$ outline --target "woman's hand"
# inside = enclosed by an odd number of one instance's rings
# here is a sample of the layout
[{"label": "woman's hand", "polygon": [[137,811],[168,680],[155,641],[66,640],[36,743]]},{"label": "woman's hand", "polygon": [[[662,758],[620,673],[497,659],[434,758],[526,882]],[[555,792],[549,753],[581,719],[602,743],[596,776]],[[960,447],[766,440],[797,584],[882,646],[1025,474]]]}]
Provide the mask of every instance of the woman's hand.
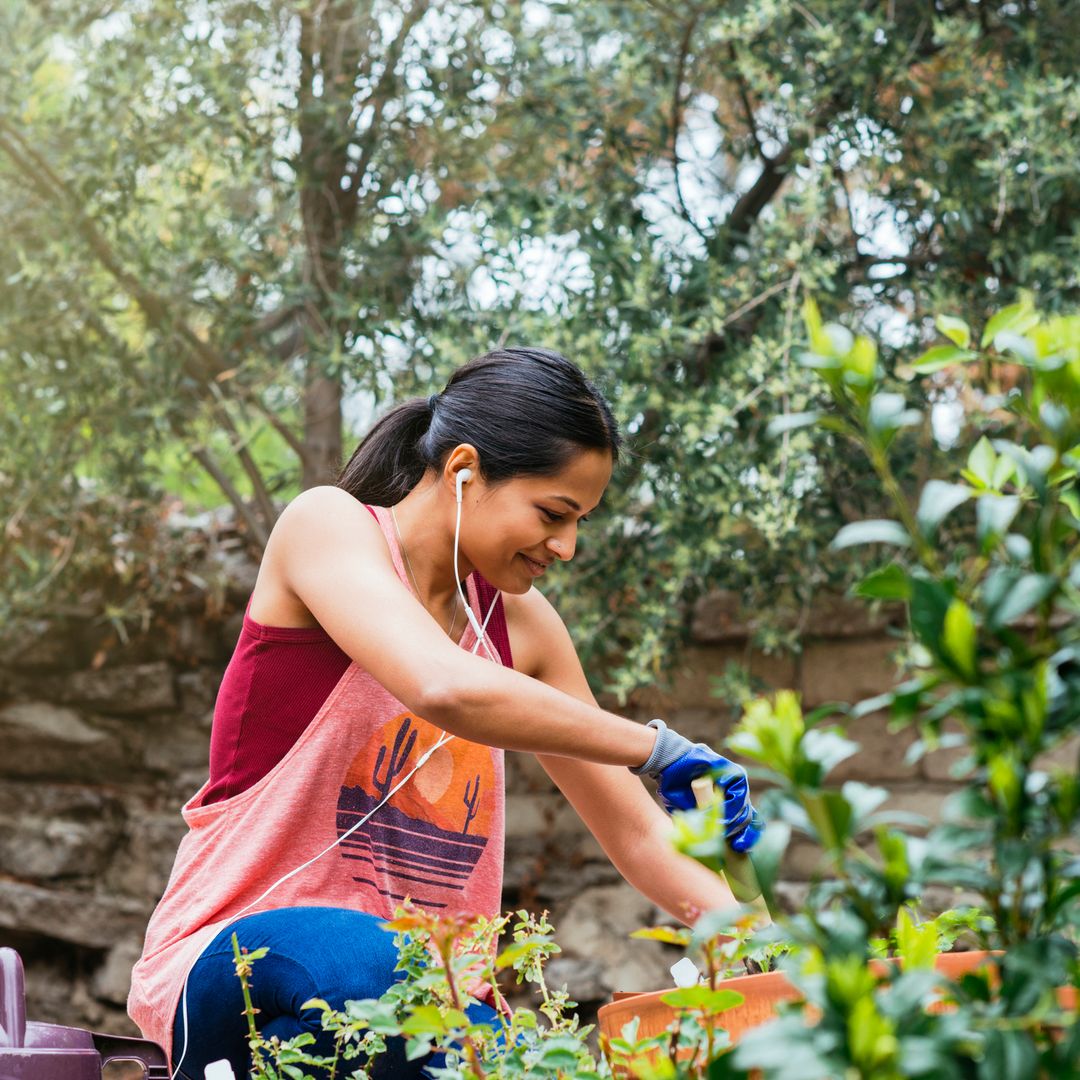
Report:
[{"label": "woman's hand", "polygon": [[693,809],[697,804],[691,785],[696,778],[711,775],[716,785],[723,792],[725,835],[729,845],[735,852],[746,852],[752,848],[764,830],[764,821],[750,802],[748,781],[745,769],[700,743],[694,744],[669,728],[662,720],[656,719],[647,725],[657,730],[657,740],[650,758],[641,766],[630,771],[650,775],[658,780],[661,799],[668,812]]}]

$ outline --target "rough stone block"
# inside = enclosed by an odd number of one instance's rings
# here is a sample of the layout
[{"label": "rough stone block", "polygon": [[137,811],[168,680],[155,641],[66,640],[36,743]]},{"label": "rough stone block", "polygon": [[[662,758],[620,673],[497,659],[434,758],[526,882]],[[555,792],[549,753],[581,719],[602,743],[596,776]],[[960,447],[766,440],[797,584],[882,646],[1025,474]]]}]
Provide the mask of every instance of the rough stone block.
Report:
[{"label": "rough stone block", "polygon": [[130,806],[125,840],[104,877],[103,885],[110,893],[140,898],[145,902],[154,903],[160,896],[168,879],[181,840],[188,828],[179,814],[179,802],[175,810],[169,811],[157,810],[135,804]]},{"label": "rough stone block", "polygon": [[781,874],[784,879],[795,882],[807,882],[823,875],[825,865],[821,849],[807,838],[795,836],[784,855]]},{"label": "rough stone block", "polygon": [[0,877],[0,928],[33,932],[71,943],[99,949],[109,948],[120,939],[137,937],[143,933],[151,910],[147,904],[125,898],[108,898],[84,892],[52,889]]},{"label": "rough stone block", "polygon": [[834,593],[819,592],[814,595],[812,604],[803,623],[803,636],[808,639],[863,638],[869,636],[882,636],[888,627],[904,625],[904,611],[901,605],[870,605],[859,599],[854,599]]},{"label": "rough stone block", "polygon": [[889,639],[870,638],[865,640],[848,640],[840,642],[813,642],[807,645],[802,658],[802,690],[804,703],[809,707],[832,701],[853,703],[880,694],[895,683],[896,669],[891,657],[896,645]]},{"label": "rough stone block", "polygon": [[176,707],[176,692],[173,682],[172,668],[162,660],[147,664],[125,664],[118,667],[108,667],[93,671],[76,671],[58,690],[62,701],[91,706],[101,712],[126,714],[158,712]]},{"label": "rough stone block", "polygon": [[237,598],[246,600],[254,589],[259,569],[259,563],[241,547],[236,547],[221,545],[213,548],[207,555],[208,572],[212,576],[223,576],[227,584],[230,594]]},{"label": "rough stone block", "polygon": [[505,779],[507,791],[520,794],[556,793],[557,787],[534,755],[526,753],[507,753],[505,757]]},{"label": "rough stone block", "polygon": [[926,819],[931,826],[941,821],[943,805],[953,790],[941,785],[932,786],[924,784],[892,790],[889,797],[883,805],[882,810],[914,815]]},{"label": "rough stone block", "polygon": [[187,662],[202,662],[207,663],[220,662],[222,658],[222,649],[216,625],[208,625],[205,619],[199,614],[190,613],[179,616],[170,624],[168,636],[173,654]]},{"label": "rough stone block", "polygon": [[[803,639],[832,639],[881,634],[887,626],[902,624],[903,612],[898,605],[870,605],[835,593],[817,592],[808,611],[793,607],[789,610],[772,610],[769,618],[787,627],[800,627]],[[695,606],[691,622],[691,636],[696,643],[723,644],[747,640],[761,623],[756,612],[746,610],[739,593],[729,590],[716,590],[702,597]]]},{"label": "rough stone block", "polygon": [[97,999],[119,1005],[125,1005],[130,987],[130,980],[132,968],[141,955],[142,940],[139,936],[124,939],[112,947],[106,955],[105,962],[93,975],[90,985],[91,992]]},{"label": "rough stone block", "polygon": [[598,960],[574,956],[557,955],[550,960],[545,968],[545,981],[549,989],[558,990],[565,989],[571,998],[580,1004],[599,1002],[606,1002],[610,994],[603,963]]},{"label": "rough stone block", "polygon": [[221,624],[219,634],[220,647],[225,656],[231,656],[239,639],[242,630],[245,610],[238,610],[226,618]]},{"label": "rough stone block", "polygon": [[93,722],[71,709],[40,701],[13,703],[0,710],[0,743],[4,748],[3,776],[15,779],[50,778],[76,782],[100,782],[124,776],[133,759],[130,751],[110,723],[94,717]]},{"label": "rough stone block", "polygon": [[[946,747],[927,751],[923,755],[918,764],[921,775],[931,783],[956,783],[964,780],[970,770],[961,768],[968,751],[963,747]],[[943,723],[943,735],[951,739],[961,730],[959,724],[950,719]]]},{"label": "rough stone block", "polygon": [[200,667],[196,670],[179,674],[176,681],[180,711],[208,728],[211,722],[222,673],[215,668]]},{"label": "rough stone block", "polygon": [[1075,736],[1065,740],[1053,750],[1039,756],[1034,763],[1037,768],[1046,771],[1061,769],[1068,771],[1077,772],[1080,765],[1080,736]]},{"label": "rough stone block", "polygon": [[751,622],[743,608],[741,594],[730,590],[715,590],[698,599],[693,611],[691,625],[691,636],[694,641],[705,644],[731,643],[745,640],[752,631]]},{"label": "rough stone block", "polygon": [[[586,974],[591,983],[587,988],[591,995],[596,995],[598,983],[605,997],[614,991],[639,991],[656,989],[672,985],[669,968],[681,954],[656,942],[632,939],[628,936],[635,930],[654,925],[657,918],[657,908],[626,883],[585,888],[554,921],[556,936],[566,958],[582,958],[599,965],[600,971],[591,966]],[[567,985],[572,997],[579,992],[575,985]]]},{"label": "rough stone block", "polygon": [[550,845],[524,845],[519,841],[507,845],[504,878],[503,906],[508,909],[524,906],[533,910],[561,911],[584,888],[615,883],[623,880],[595,843],[589,838],[580,844],[566,845],[560,842]]},{"label": "rough stone block", "polygon": [[207,775],[209,759],[209,738],[207,728],[201,723],[183,716],[148,718],[140,734],[143,748],[143,761],[148,769],[173,776],[180,770],[195,769]]},{"label": "rough stone block", "polygon": [[870,783],[892,782],[912,779],[918,776],[918,766],[906,764],[905,755],[916,738],[914,730],[909,728],[894,732],[889,730],[887,716],[876,712],[846,724],[848,737],[861,745],[858,753],[836,767],[829,775],[829,784],[855,779]]},{"label": "rough stone block", "polygon": [[48,620],[35,620],[26,626],[24,632],[17,638],[4,641],[0,646],[0,664],[22,668],[60,668],[71,666],[73,656],[80,656],[82,651],[59,626]]},{"label": "rough stone block", "polygon": [[48,879],[79,877],[95,878],[103,871],[123,832],[124,813],[120,802],[96,789],[71,785],[49,785],[37,783],[0,783],[0,871],[19,878]]},{"label": "rough stone block", "polygon": [[562,834],[585,834],[585,829],[576,813],[564,797],[558,792],[543,794],[523,794],[515,792],[507,794],[506,805],[506,836],[508,841],[523,836],[537,835],[547,837]]},{"label": "rough stone block", "polygon": [[787,653],[766,653],[759,650],[755,650],[750,653],[748,668],[753,685],[762,684],[766,693],[779,689],[798,688],[800,684],[800,672],[801,658]]}]

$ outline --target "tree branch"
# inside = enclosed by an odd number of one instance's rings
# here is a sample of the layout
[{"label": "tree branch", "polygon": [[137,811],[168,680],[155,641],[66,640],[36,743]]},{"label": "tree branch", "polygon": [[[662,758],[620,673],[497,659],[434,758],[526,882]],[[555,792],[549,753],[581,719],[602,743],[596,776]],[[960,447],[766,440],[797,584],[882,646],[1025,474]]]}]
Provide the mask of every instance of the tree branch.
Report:
[{"label": "tree branch", "polygon": [[45,201],[57,206],[74,221],[76,228],[100,263],[136,302],[151,324],[168,333],[177,333],[199,364],[187,369],[189,374],[200,381],[209,379],[229,366],[223,356],[194,332],[183,320],[171,314],[171,306],[162,297],[145,287],[139,279],[124,267],[112,246],[80,205],[80,201],[44,158],[34,150],[8,122],[0,117],[0,148],[23,174],[34,183],[35,190]]},{"label": "tree branch", "polygon": [[787,166],[793,155],[793,146],[789,144],[773,157],[764,160],[762,172],[752,186],[739,199],[724,224],[726,233],[737,235],[746,233],[765,207],[777,193],[787,176]]},{"label": "tree branch", "polygon": [[697,224],[690,213],[682,191],[679,168],[680,162],[677,144],[682,125],[682,86],[689,47],[693,32],[700,16],[700,12],[696,10],[684,31],[680,44],[674,84],[671,111],[671,151],[674,182],[676,194],[683,218],[708,245],[709,237]]},{"label": "tree branch", "polygon": [[246,398],[266,419],[298,457],[303,468],[308,462],[308,456],[306,448],[291,429],[271,410],[255,394]]},{"label": "tree branch", "polygon": [[[353,205],[350,214],[354,216],[359,205],[363,179],[369,168],[379,134],[384,108],[392,81],[397,78],[396,71],[406,43],[413,30],[429,9],[429,0],[416,0],[404,16],[398,33],[386,50],[383,69],[376,84],[360,105],[372,104],[372,119],[362,136],[352,142],[359,153],[359,161],[348,169]],[[349,130],[353,130],[359,121],[361,109],[354,108],[349,124]]]},{"label": "tree branch", "polygon": [[192,452],[194,457],[218,485],[230,503],[245,522],[259,548],[265,548],[269,535],[267,531],[213,457],[205,447],[197,447]]},{"label": "tree branch", "polygon": [[738,56],[734,44],[729,42],[728,49],[729,55],[732,62],[732,68],[740,100],[742,104],[749,134],[755,146],[759,158],[765,163],[770,160],[764,151],[758,135],[756,127],[755,114],[750,101],[748,89],[738,65]]},{"label": "tree branch", "polygon": [[233,436],[232,449],[236,454],[251,484],[254,497],[268,532],[277,518],[277,511],[266,487],[265,482],[247,447],[247,441],[237,427],[228,409],[224,394],[220,386],[213,383],[212,388],[218,408],[217,411],[224,425]]}]

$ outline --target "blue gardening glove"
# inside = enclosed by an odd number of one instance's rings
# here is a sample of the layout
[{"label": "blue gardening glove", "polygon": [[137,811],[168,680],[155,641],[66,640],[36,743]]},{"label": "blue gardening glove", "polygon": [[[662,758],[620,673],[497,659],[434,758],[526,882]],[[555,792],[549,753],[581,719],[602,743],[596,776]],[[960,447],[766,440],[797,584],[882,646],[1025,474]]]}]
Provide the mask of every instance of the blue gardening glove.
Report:
[{"label": "blue gardening glove", "polygon": [[749,800],[749,788],[745,770],[702,744],[694,744],[669,728],[662,720],[654,719],[647,725],[657,730],[657,739],[650,757],[642,766],[630,770],[634,773],[651,775],[659,781],[659,792],[665,808],[669,813],[696,808],[696,801],[690,784],[695,778],[712,773],[724,796],[725,838],[735,852],[749,852],[764,831],[764,822]]}]

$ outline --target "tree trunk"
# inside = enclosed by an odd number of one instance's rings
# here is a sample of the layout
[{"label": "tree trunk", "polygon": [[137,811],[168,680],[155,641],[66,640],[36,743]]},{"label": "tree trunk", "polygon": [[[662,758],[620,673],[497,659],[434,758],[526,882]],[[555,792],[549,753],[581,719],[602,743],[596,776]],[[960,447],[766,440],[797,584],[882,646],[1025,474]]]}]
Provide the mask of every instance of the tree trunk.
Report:
[{"label": "tree trunk", "polygon": [[304,441],[307,454],[303,468],[302,487],[306,489],[317,485],[334,483],[342,465],[342,386],[340,380],[309,369],[304,400]]}]

